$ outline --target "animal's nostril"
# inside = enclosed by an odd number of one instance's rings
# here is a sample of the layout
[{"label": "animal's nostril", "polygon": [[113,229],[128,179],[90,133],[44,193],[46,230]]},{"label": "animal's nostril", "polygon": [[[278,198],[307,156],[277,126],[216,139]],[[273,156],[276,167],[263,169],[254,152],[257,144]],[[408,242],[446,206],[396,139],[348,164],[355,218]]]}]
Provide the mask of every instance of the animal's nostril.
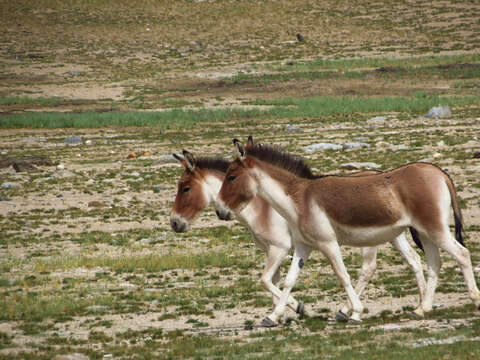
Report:
[{"label": "animal's nostril", "polygon": [[178,223],[175,221],[173,221],[172,224],[173,227],[176,228],[177,228]]},{"label": "animal's nostril", "polygon": [[219,218],[220,214],[218,210],[215,210],[217,216],[218,216]]}]

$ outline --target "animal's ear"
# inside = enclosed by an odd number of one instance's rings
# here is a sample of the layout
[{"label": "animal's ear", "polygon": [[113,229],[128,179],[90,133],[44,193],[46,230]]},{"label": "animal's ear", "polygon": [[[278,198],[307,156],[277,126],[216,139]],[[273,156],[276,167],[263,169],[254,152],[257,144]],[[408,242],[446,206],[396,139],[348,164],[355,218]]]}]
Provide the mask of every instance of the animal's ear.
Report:
[{"label": "animal's ear", "polygon": [[250,135],[248,138],[247,142],[245,147],[247,151],[252,148],[253,148],[254,144],[253,137]]},{"label": "animal's ear", "polygon": [[186,169],[186,162],[183,156],[179,155],[180,154],[173,153],[172,156],[181,163],[181,165],[185,167]]},{"label": "animal's ear", "polygon": [[244,147],[242,143],[237,139],[233,139],[233,143],[234,143],[237,154],[241,161],[244,161],[246,158],[246,152]]},{"label": "animal's ear", "polygon": [[195,170],[196,162],[195,158],[194,158],[193,154],[192,154],[186,150],[183,150],[183,156],[184,154],[186,168],[192,172]]}]

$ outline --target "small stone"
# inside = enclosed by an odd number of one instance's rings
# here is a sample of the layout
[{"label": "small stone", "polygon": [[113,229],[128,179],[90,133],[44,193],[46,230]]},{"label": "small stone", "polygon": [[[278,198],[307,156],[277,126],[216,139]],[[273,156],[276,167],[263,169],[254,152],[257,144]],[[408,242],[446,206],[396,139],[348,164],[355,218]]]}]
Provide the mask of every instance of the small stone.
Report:
[{"label": "small stone", "polygon": [[343,148],[342,145],[335,144],[329,143],[316,143],[318,144],[313,144],[308,146],[304,148],[304,151],[307,153],[313,153],[317,151],[318,150],[339,150]]},{"label": "small stone", "polygon": [[97,305],[93,305],[86,308],[87,311],[97,312],[100,312],[108,310],[108,306]]},{"label": "small stone", "polygon": [[67,144],[76,145],[81,144],[83,143],[83,139],[80,137],[76,136],[72,136],[70,137],[66,137],[68,138],[64,139],[64,143]]},{"label": "small stone", "polygon": [[33,165],[26,162],[19,161],[12,164],[13,167],[16,172],[35,172],[39,170],[34,166]]},{"label": "small stone", "polygon": [[343,145],[343,149],[357,149],[364,148],[368,148],[371,146],[367,143],[362,143],[352,142],[348,142],[344,144]]},{"label": "small stone", "polygon": [[367,120],[367,123],[377,123],[384,122],[388,119],[386,117],[382,116],[377,116],[372,118],[371,118]]},{"label": "small stone", "polygon": [[90,179],[84,183],[87,185],[92,185],[96,182],[92,179]]},{"label": "small stone", "polygon": [[79,76],[85,73],[81,71],[68,71],[67,74],[73,76]]},{"label": "small stone", "polygon": [[89,358],[88,356],[81,353],[71,353],[73,354],[57,355],[52,359],[55,360],[89,360]]},{"label": "small stone", "polygon": [[159,158],[157,162],[157,164],[172,163],[178,163],[178,159],[177,161],[173,156],[174,155],[168,154],[170,155],[164,155]]},{"label": "small stone", "polygon": [[135,171],[130,174],[130,175],[135,177],[139,177],[140,175],[140,173],[136,171]]},{"label": "small stone", "polygon": [[293,133],[300,133],[304,131],[299,127],[300,126],[295,125],[288,125],[285,130],[286,132]]},{"label": "small stone", "polygon": [[66,169],[65,168],[65,165],[63,164],[59,164],[58,166],[57,164],[57,169],[62,170]]},{"label": "small stone", "polygon": [[139,241],[141,245],[147,245],[151,243],[152,241],[151,239],[147,238],[143,238]]},{"label": "small stone", "polygon": [[6,189],[17,188],[21,187],[21,185],[17,183],[13,182],[3,182],[5,183],[1,183],[3,184],[1,185],[3,189]]},{"label": "small stone", "polygon": [[447,106],[439,105],[439,106],[431,108],[426,115],[427,118],[448,118],[452,116],[449,106]]},{"label": "small stone", "polygon": [[438,153],[435,153],[432,155],[433,159],[438,159],[442,157],[443,156],[442,154],[437,152]]},{"label": "small stone", "polygon": [[155,192],[156,193],[161,191],[162,190],[167,190],[169,187],[165,185],[157,185],[153,187],[153,192]]},{"label": "small stone", "polygon": [[92,141],[90,140],[86,140],[85,143],[87,145],[92,145]]},{"label": "small stone", "polygon": [[0,197],[0,201],[11,201],[12,199],[8,197]]},{"label": "small stone", "polygon": [[480,150],[475,150],[473,154],[473,158],[480,158]]},{"label": "small stone", "polygon": [[132,152],[127,155],[127,159],[133,159],[137,157],[135,153]]},{"label": "small stone", "polygon": [[442,147],[446,145],[444,141],[442,140],[436,143],[437,146]]},{"label": "small stone", "polygon": [[372,169],[377,169],[381,168],[381,165],[371,162],[351,162],[349,163],[345,163],[340,165],[341,170],[342,169],[353,170],[358,170],[363,169],[367,170]]},{"label": "small stone", "polygon": [[151,152],[149,151],[143,151],[141,155],[142,156],[151,156]]}]

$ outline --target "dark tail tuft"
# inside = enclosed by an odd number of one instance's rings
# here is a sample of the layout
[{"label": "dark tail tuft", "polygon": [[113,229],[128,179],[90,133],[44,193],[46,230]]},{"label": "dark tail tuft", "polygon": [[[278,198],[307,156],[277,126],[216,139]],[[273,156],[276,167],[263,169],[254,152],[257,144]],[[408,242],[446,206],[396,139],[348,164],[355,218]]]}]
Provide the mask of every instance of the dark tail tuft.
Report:
[{"label": "dark tail tuft", "polygon": [[412,227],[409,227],[410,232],[413,239],[413,240],[418,247],[424,252],[423,244],[421,242],[417,230]]},{"label": "dark tail tuft", "polygon": [[462,236],[463,229],[463,225],[461,220],[457,213],[454,211],[455,232],[455,236],[458,242],[464,247],[466,247],[463,240],[463,234]]}]

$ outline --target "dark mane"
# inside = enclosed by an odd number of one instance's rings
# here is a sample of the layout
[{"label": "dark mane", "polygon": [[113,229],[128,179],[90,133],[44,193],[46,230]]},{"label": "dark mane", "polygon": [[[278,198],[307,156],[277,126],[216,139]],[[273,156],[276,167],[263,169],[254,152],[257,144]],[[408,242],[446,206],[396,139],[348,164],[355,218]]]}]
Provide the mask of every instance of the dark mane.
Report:
[{"label": "dark mane", "polygon": [[219,157],[199,157],[201,158],[196,158],[195,163],[198,168],[206,170],[210,169],[219,171],[225,174],[230,163],[227,161]]},{"label": "dark mane", "polygon": [[288,153],[278,147],[269,145],[255,144],[252,146],[247,148],[247,155],[269,163],[275,166],[280,167],[294,174],[299,177],[307,179],[316,179],[324,177],[323,175],[314,175],[309,167],[300,156],[291,154]]}]

